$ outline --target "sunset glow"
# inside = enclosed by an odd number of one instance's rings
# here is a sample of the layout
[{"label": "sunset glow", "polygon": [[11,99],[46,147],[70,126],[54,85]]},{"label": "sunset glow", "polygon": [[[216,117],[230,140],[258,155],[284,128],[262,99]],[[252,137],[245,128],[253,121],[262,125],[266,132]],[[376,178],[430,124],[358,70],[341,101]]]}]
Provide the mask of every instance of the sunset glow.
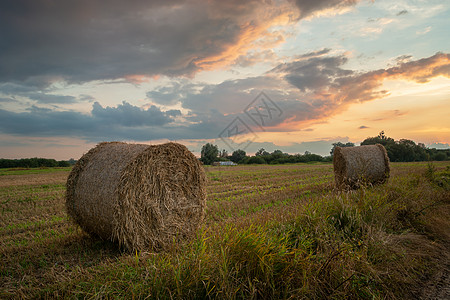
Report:
[{"label": "sunset glow", "polygon": [[[225,1],[178,1],[174,4],[157,1],[101,2],[95,5],[88,1],[56,3],[38,0],[33,2],[18,1],[14,4],[0,3],[0,57],[0,158],[43,157],[61,159],[78,158],[98,142],[117,140],[142,143],[181,142],[197,155],[204,143],[211,142],[230,152],[245,145],[249,154],[262,148],[296,153],[311,152],[327,156],[334,141],[359,143],[383,130],[389,137],[448,148],[450,143],[450,41],[447,36],[450,25],[450,4],[440,1],[344,1]],[[261,92],[268,98],[254,105],[277,105],[265,117],[248,111]],[[237,118],[247,129],[238,136],[228,136],[243,142],[230,147],[223,136],[236,130],[231,125]]]}]

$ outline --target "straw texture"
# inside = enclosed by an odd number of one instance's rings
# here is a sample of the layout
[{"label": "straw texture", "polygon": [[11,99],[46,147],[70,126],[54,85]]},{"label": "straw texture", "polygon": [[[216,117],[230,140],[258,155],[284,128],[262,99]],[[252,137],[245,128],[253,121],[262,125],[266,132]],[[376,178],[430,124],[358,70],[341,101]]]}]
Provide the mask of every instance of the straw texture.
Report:
[{"label": "straw texture", "polygon": [[151,248],[157,250],[169,247],[172,243],[193,235],[200,225],[204,217],[206,204],[205,175],[203,168],[196,157],[185,146],[175,143],[156,145],[129,144],[118,142],[100,143],[83,156],[74,167],[67,180],[66,207],[69,215],[81,228],[90,234],[118,242],[129,250],[142,250]]},{"label": "straw texture", "polygon": [[384,183],[389,177],[390,170],[389,163],[389,159],[385,148],[380,144],[370,145],[351,147],[336,147],[333,156],[333,162],[336,186],[339,188],[357,188],[364,184],[375,184]]}]

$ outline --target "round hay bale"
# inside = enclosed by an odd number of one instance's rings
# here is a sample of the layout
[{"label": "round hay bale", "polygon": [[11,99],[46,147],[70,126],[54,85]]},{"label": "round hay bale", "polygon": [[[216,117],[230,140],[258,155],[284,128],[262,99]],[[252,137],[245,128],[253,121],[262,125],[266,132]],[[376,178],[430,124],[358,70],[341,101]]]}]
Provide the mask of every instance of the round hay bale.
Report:
[{"label": "round hay bale", "polygon": [[384,183],[389,177],[390,169],[388,156],[384,146],[380,144],[370,145],[351,147],[336,147],[333,156],[333,165],[334,169],[336,186],[339,188],[357,188],[363,184],[373,184]]},{"label": "round hay bale", "polygon": [[185,146],[175,143],[156,145],[130,144],[120,142],[103,142],[81,157],[72,170],[67,181],[66,204],[68,215],[87,233],[109,240],[116,241],[130,250],[142,250],[151,248],[157,250],[169,247],[174,241],[178,241],[194,234],[201,224],[205,213],[206,199],[205,183],[206,179],[204,170],[197,159]]}]

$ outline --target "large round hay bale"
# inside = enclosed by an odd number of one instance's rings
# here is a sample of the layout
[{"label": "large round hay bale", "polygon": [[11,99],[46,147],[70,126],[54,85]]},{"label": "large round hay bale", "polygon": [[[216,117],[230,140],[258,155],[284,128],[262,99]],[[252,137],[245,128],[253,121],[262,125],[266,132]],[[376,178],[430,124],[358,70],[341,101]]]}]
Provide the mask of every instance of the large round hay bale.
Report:
[{"label": "large round hay bale", "polygon": [[90,234],[106,239],[116,241],[130,250],[159,249],[167,248],[171,243],[192,235],[200,226],[205,213],[206,199],[205,183],[206,179],[204,170],[197,159],[185,146],[175,143],[156,145],[130,144],[119,142],[106,142],[100,144],[81,157],[74,167],[67,180],[66,206],[69,216],[84,230]]},{"label": "large round hay bale", "polygon": [[351,147],[336,147],[333,154],[333,162],[336,186],[339,188],[357,188],[363,184],[373,184],[384,183],[389,177],[390,170],[389,163],[389,159],[385,148],[380,144],[370,145]]}]

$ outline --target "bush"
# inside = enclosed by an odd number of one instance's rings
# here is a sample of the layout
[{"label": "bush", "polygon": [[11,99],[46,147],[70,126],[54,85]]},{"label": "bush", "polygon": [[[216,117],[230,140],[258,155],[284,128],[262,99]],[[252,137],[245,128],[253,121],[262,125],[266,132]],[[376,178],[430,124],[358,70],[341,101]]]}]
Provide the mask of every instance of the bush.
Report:
[{"label": "bush", "polygon": [[264,164],[267,162],[260,156],[253,156],[249,158],[246,163],[249,164]]}]

